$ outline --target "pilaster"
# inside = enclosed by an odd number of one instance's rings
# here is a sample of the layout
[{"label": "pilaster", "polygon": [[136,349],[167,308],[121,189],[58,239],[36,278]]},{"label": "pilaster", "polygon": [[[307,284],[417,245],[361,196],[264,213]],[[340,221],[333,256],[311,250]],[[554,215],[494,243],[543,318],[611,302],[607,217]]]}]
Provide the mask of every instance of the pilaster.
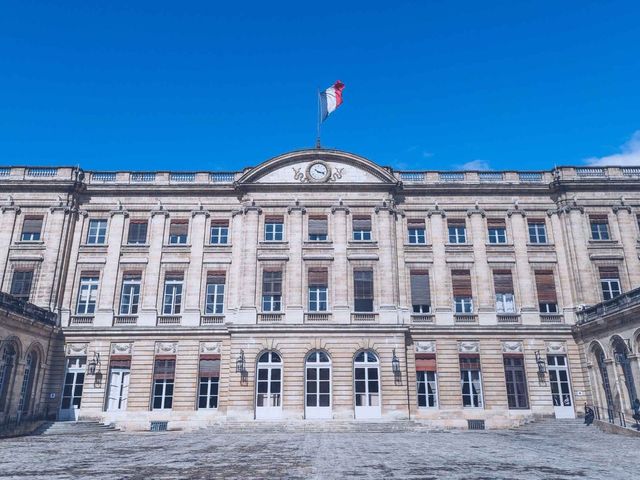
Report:
[{"label": "pilaster", "polygon": [[533,273],[529,263],[528,246],[528,226],[526,220],[526,213],[522,210],[516,208],[508,213],[511,223],[514,245],[516,269],[515,277],[517,278],[519,294],[519,301],[522,320],[522,324],[530,324],[539,323],[538,309],[536,304],[535,293],[535,285],[533,279]]},{"label": "pilaster", "polygon": [[487,259],[486,242],[487,237],[484,222],[485,212],[477,207],[468,211],[467,215],[470,219],[472,240],[473,242],[474,262],[475,276],[476,281],[474,290],[477,296],[478,304],[479,324],[495,324],[495,304],[492,294],[492,276]]},{"label": "pilaster", "polygon": [[445,245],[446,241],[445,220],[445,213],[441,210],[437,209],[428,213],[430,218],[431,232],[431,237],[433,240],[433,276],[434,294],[432,298],[433,307],[436,317],[437,324],[453,324],[452,307],[452,298],[450,286],[450,275],[446,263],[446,258]]},{"label": "pilaster", "polygon": [[350,212],[348,208],[340,201],[338,205],[332,208],[332,215],[334,238],[334,265],[332,271],[332,280],[331,284],[333,293],[332,309],[334,314],[334,321],[337,323],[350,323],[350,310],[348,295],[350,289],[349,282],[350,276],[347,255],[348,233],[348,216]]},{"label": "pilaster", "polygon": [[165,210],[160,208],[151,212],[148,240],[149,244],[148,264],[145,270],[145,276],[143,289],[142,304],[139,317],[139,325],[151,326],[156,324],[156,320],[158,312],[158,295],[162,288],[160,279],[162,252],[165,235],[166,221],[170,214]]},{"label": "pilaster", "polygon": [[191,236],[190,241],[191,245],[190,260],[186,275],[186,291],[185,308],[182,317],[182,325],[199,325],[201,309],[202,275],[205,233],[207,220],[209,216],[209,212],[201,208],[192,211],[191,230]]},{"label": "pilaster", "polygon": [[4,285],[7,280],[6,277],[8,269],[8,256],[13,237],[16,224],[16,220],[17,216],[20,212],[20,207],[16,206],[10,196],[10,199],[7,205],[0,207],[0,291],[4,288],[8,290],[9,287]]},{"label": "pilaster", "polygon": [[288,224],[287,237],[289,244],[289,260],[287,264],[287,271],[286,280],[287,288],[285,297],[286,301],[286,305],[285,310],[287,323],[303,323],[304,317],[304,304],[303,285],[304,267],[302,258],[303,224],[306,209],[297,203],[287,209],[289,217]]}]

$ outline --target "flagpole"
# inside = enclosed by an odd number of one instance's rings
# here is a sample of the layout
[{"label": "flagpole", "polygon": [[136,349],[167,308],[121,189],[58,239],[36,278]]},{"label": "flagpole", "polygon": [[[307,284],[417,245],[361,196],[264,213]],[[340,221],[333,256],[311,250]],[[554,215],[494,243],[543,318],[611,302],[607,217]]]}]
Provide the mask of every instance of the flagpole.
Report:
[{"label": "flagpole", "polygon": [[317,91],[317,100],[318,104],[317,113],[317,129],[316,148],[321,148],[321,114],[320,93],[320,88],[318,88]]}]

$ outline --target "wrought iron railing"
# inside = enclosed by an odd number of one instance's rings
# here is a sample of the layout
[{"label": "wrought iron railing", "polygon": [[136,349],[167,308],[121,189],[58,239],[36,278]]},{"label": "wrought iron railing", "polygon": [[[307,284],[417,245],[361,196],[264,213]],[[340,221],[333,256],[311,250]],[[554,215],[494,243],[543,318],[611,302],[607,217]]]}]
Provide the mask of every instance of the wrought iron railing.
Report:
[{"label": "wrought iron railing", "polygon": [[635,419],[633,415],[614,409],[601,407],[593,404],[591,407],[594,411],[595,419],[626,428],[634,428],[640,431],[640,414]]},{"label": "wrought iron railing", "polygon": [[600,318],[604,315],[611,314],[633,306],[640,305],[640,288],[636,288],[611,299],[583,309],[576,312],[578,325],[586,323]]},{"label": "wrought iron railing", "polygon": [[56,325],[57,321],[57,315],[53,312],[42,308],[3,292],[0,292],[0,308],[4,308],[10,311],[50,325]]},{"label": "wrought iron railing", "polygon": [[[48,405],[44,410],[38,410],[31,414],[27,415],[20,413],[14,416],[4,418],[0,423],[0,438],[14,434],[18,429],[19,426],[29,422],[35,422],[49,420],[53,420],[56,416],[49,413]],[[24,434],[32,433],[30,432],[25,432]]]}]

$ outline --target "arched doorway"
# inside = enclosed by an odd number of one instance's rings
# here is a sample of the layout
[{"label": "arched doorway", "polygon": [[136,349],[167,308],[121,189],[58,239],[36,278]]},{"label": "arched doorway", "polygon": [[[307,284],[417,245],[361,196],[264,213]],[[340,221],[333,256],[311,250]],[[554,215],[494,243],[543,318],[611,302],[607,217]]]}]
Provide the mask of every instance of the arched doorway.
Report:
[{"label": "arched doorway", "polygon": [[258,359],[256,373],[256,419],[276,419],[281,417],[282,413],[282,360],[278,353],[271,351],[266,351],[260,355]]},{"label": "arched doorway", "polygon": [[596,361],[601,379],[602,385],[602,390],[604,394],[609,419],[611,420],[613,414],[614,404],[607,368],[605,361],[606,357],[604,352],[600,345],[595,344],[592,349],[592,353]]},{"label": "arched doorway", "polygon": [[10,396],[10,391],[17,360],[17,350],[15,346],[11,341],[5,344],[0,351],[0,412],[7,410]]},{"label": "arched doorway", "polygon": [[331,400],[331,360],[327,353],[321,350],[317,350],[309,353],[306,358],[305,363],[305,419],[327,419],[332,417]]},{"label": "arched doorway", "polygon": [[637,396],[632,370],[631,363],[629,356],[629,349],[623,339],[616,335],[612,340],[613,352],[616,365],[619,365],[623,375],[627,392],[627,406],[633,409],[633,403]]},{"label": "arched doorway", "polygon": [[354,384],[355,406],[355,419],[372,418],[379,418],[381,414],[380,383],[379,370],[379,360],[376,354],[370,350],[366,350],[358,353],[354,360]]},{"label": "arched doorway", "polygon": [[27,356],[25,366],[23,380],[21,388],[19,405],[18,409],[21,414],[26,415],[28,414],[31,407],[34,387],[34,381],[37,375],[38,356],[36,352],[32,350]]}]

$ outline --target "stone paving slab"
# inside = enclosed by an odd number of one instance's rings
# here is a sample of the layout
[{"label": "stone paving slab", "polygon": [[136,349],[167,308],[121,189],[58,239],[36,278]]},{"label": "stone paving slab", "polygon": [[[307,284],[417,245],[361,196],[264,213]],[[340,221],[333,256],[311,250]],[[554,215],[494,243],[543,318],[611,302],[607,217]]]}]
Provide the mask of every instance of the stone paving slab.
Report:
[{"label": "stone paving slab", "polygon": [[602,432],[593,427],[542,424],[518,430],[476,432],[462,431],[351,432],[337,433],[318,432],[284,433],[278,430],[245,433],[204,430],[195,432],[135,433],[113,433],[22,437],[0,441],[0,478],[33,479],[101,479],[254,478],[333,479],[357,478],[440,479],[640,479],[640,440]]}]

